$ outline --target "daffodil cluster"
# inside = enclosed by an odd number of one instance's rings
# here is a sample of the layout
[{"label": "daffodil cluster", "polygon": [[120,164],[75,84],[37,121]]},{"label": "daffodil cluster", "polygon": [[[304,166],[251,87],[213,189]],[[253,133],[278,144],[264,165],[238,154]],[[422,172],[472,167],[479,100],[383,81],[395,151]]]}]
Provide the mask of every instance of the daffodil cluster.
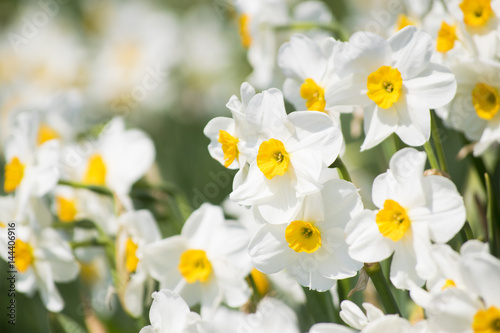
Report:
[{"label": "daffodil cluster", "polygon": [[[496,0],[395,1],[380,7],[362,0],[348,2],[352,17],[341,19],[328,1],[240,0],[223,4],[223,16],[233,21],[232,38],[239,39],[238,52],[245,53],[252,71],[220,112],[204,124],[204,139],[216,167],[232,184],[218,186],[216,194],[198,203],[176,183],[196,179],[195,174],[170,180],[159,155],[171,145],[183,146],[175,163],[197,164],[196,148],[162,130],[161,140],[141,129],[141,116],[131,110],[173,106],[170,96],[180,95],[190,108],[211,99],[196,89],[173,88],[164,73],[167,68],[189,81],[205,76],[212,66],[222,69],[230,51],[205,50],[201,43],[181,40],[181,32],[197,30],[148,5],[104,1],[110,7],[99,15],[90,0],[78,7],[85,19],[85,34],[105,36],[94,55],[76,51],[62,62],[38,67],[20,56],[0,52],[0,90],[0,103],[7,117],[2,118],[3,190],[0,200],[0,256],[15,277],[16,292],[40,298],[52,321],[65,330],[85,325],[90,332],[122,329],[144,333],[307,332],[313,333],[386,332],[431,333],[500,333],[500,3]],[[177,47],[182,42],[189,54],[206,52],[207,60],[175,72],[183,59]],[[64,313],[77,297],[82,318],[72,319]],[[204,30],[191,39],[217,45]],[[86,113],[91,108],[111,109],[97,116]],[[203,13],[186,18],[186,22],[202,22]],[[202,163],[194,167],[198,174],[209,173]],[[77,68],[91,58],[92,70]],[[206,27],[223,34],[218,22]],[[358,28],[369,22],[376,22],[376,29]],[[147,17],[143,24],[135,24],[135,16]],[[155,82],[169,89],[156,91]],[[198,111],[213,107],[209,102]],[[12,71],[4,58],[12,60]],[[67,43],[82,46],[78,40]]]}]

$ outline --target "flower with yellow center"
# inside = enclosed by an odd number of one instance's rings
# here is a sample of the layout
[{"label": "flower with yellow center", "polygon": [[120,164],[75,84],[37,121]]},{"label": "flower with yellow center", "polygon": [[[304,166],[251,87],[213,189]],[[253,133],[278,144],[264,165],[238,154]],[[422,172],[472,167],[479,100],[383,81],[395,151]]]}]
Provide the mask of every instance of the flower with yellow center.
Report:
[{"label": "flower with yellow center", "polygon": [[474,333],[496,333],[500,332],[500,309],[494,306],[491,306],[487,309],[482,309],[477,312],[474,317],[472,327]]},{"label": "flower with yellow center", "polygon": [[86,171],[84,175],[83,182],[90,185],[106,185],[106,176],[107,170],[105,162],[100,154],[93,154],[89,159]]},{"label": "flower with yellow center", "polygon": [[320,291],[329,290],[335,284],[336,280],[354,276],[363,265],[359,262],[355,261],[347,254],[344,227],[351,218],[362,211],[361,199],[354,185],[343,180],[335,179],[331,173],[324,182],[322,190],[306,196],[298,212],[289,223],[275,224],[267,223],[260,215],[255,216],[262,225],[256,233],[248,248],[249,253],[256,268],[267,274],[274,274],[284,269],[303,286]]},{"label": "flower with yellow center", "polygon": [[224,156],[224,166],[227,168],[233,163],[235,159],[237,159],[239,155],[238,146],[239,139],[233,136],[226,131],[220,129],[219,133],[218,142],[222,145],[222,149]]},{"label": "flower with yellow center", "polygon": [[290,158],[288,153],[285,148],[284,144],[280,141],[275,139],[270,139],[267,141],[262,142],[259,148],[257,158],[257,166],[265,176],[268,179],[272,179],[276,176],[283,176],[287,171],[289,167],[290,162]]},{"label": "flower with yellow center", "polygon": [[491,7],[491,0],[463,0],[460,4],[460,9],[462,10],[464,17],[464,22],[467,26],[474,27],[480,27],[485,26],[488,22],[494,15],[494,13]]},{"label": "flower with yellow center", "polygon": [[368,32],[358,32],[353,34],[349,40],[339,51],[335,59],[339,74],[346,77],[338,86],[329,88],[326,92],[327,106],[334,101],[339,105],[356,105],[363,106],[365,139],[361,147],[361,151],[375,147],[395,132],[404,143],[410,146],[420,146],[429,140],[431,132],[430,110],[446,106],[456,94],[456,81],[454,75],[445,67],[431,61],[434,49],[434,40],[428,33],[413,26],[407,26],[396,33],[387,40],[376,34]]},{"label": "flower with yellow center", "polygon": [[289,247],[296,252],[301,252],[312,253],[318,250],[321,246],[321,233],[312,223],[303,221],[293,221],[288,226],[285,231],[285,238],[288,243]]},{"label": "flower with yellow center", "polygon": [[37,145],[41,145],[46,142],[54,139],[58,139],[60,137],[58,133],[52,128],[46,124],[41,124],[38,130],[37,137]]},{"label": "flower with yellow center", "polygon": [[384,208],[379,211],[376,216],[376,222],[380,232],[383,236],[388,238],[396,242],[400,240],[404,236],[408,230],[411,224],[411,222],[407,214],[406,209],[402,207],[399,203],[391,199],[387,199],[384,203]]},{"label": "flower with yellow center", "polygon": [[406,27],[411,25],[415,25],[415,23],[411,20],[405,14],[401,14],[398,16],[397,25],[397,29],[398,31]]},{"label": "flower with yellow center", "polygon": [[239,29],[238,29],[241,40],[241,43],[243,47],[248,49],[252,44],[253,39],[250,32],[250,22],[251,20],[249,15],[247,14],[241,14],[239,17],[238,21]]},{"label": "flower with yellow center", "polygon": [[326,103],[324,89],[320,86],[311,78],[307,78],[301,86],[300,90],[300,94],[302,98],[306,100],[306,104],[307,110],[314,111],[324,111]]},{"label": "flower with yellow center", "polygon": [[60,221],[65,222],[71,222],[75,220],[75,217],[78,212],[76,206],[76,201],[71,199],[68,199],[62,196],[56,196],[57,212],[57,216]]},{"label": "flower with yellow center", "polygon": [[378,210],[366,210],[352,218],[346,227],[346,241],[349,246],[349,253],[353,259],[363,262],[378,262],[392,256],[390,275],[391,282],[399,289],[407,289],[415,285],[421,286],[425,281],[436,276],[437,265],[431,260],[432,242],[443,245],[456,235],[463,226],[466,218],[464,202],[452,181],[442,176],[423,176],[427,157],[425,153],[411,148],[404,148],[394,154],[389,163],[390,169],[375,178],[372,189],[372,200]]},{"label": "flower with yellow center", "polygon": [[247,254],[248,238],[248,232],[242,225],[225,220],[224,213],[220,207],[205,203],[198,209],[192,213],[185,223],[180,234],[160,240],[154,244],[146,244],[141,251],[141,265],[150,273],[152,277],[160,282],[160,288],[166,288],[177,291],[183,299],[189,299],[191,305],[201,303],[201,317],[211,316],[222,301],[232,307],[240,307],[248,301],[251,291],[245,278],[250,274],[252,268],[251,261]]},{"label": "flower with yellow center", "polygon": [[18,157],[13,157],[10,162],[5,165],[5,174],[4,187],[4,191],[8,193],[12,192],[18,188],[24,176],[24,172],[25,166],[20,161]]},{"label": "flower with yellow center", "polygon": [[15,252],[14,257],[15,265],[18,271],[22,273],[26,272],[26,270],[34,263],[33,249],[30,244],[23,241],[19,239],[16,239],[14,249]]},{"label": "flower with yellow center", "polygon": [[138,248],[138,245],[129,237],[126,242],[125,249],[125,266],[128,272],[132,273],[136,271],[139,260],[137,257],[136,252]]},{"label": "flower with yellow center", "polygon": [[367,95],[372,100],[380,107],[384,109],[388,109],[399,100],[402,92],[403,81],[401,74],[397,68],[393,68],[389,66],[383,66],[369,75],[367,81]]},{"label": "flower with yellow center", "polygon": [[203,283],[208,281],[211,275],[212,271],[212,266],[206,255],[206,253],[204,250],[194,249],[189,249],[181,254],[178,269],[181,274],[188,283],[194,283],[198,281]]},{"label": "flower with yellow center", "polygon": [[500,96],[497,88],[484,83],[477,83],[472,92],[472,102],[475,109],[477,115],[482,119],[486,120],[490,120],[495,117],[498,112],[500,108]]},{"label": "flower with yellow center", "polygon": [[443,21],[439,30],[438,35],[436,41],[437,42],[436,49],[438,52],[445,53],[451,50],[454,46],[457,39],[456,30],[456,25],[450,25]]}]

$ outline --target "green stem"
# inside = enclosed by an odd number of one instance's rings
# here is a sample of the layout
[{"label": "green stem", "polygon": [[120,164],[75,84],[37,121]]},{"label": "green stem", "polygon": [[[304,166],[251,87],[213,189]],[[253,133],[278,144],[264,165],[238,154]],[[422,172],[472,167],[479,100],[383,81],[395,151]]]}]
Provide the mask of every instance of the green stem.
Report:
[{"label": "green stem", "polygon": [[70,187],[82,189],[86,189],[100,194],[109,196],[113,197],[113,192],[109,189],[106,187],[86,184],[72,181],[60,180],[58,182],[59,185],[71,186]]},{"label": "green stem", "polygon": [[384,276],[379,263],[365,263],[364,267],[369,276],[373,283],[378,293],[382,303],[385,309],[387,314],[397,314],[401,316],[401,313],[393,295],[391,291],[388,283]]},{"label": "green stem", "polygon": [[487,195],[487,212],[486,212],[488,231],[488,241],[491,253],[495,256],[496,250],[495,232],[494,219],[494,211],[493,213],[494,205],[494,197],[490,179],[489,174],[485,173],[484,175],[486,183]]},{"label": "green stem", "polygon": [[439,164],[441,167],[441,171],[448,173],[448,168],[442,143],[440,136],[439,129],[437,126],[436,119],[434,114],[431,110],[431,127],[432,137],[436,150],[438,156]]},{"label": "green stem", "polygon": [[335,309],[330,291],[322,292],[315,291],[305,287],[303,287],[304,292],[306,296],[306,307],[316,323],[325,322],[340,323],[340,317],[337,310]]},{"label": "green stem", "polygon": [[463,242],[464,243],[469,240],[474,239],[474,235],[470,225],[468,221],[465,221],[463,228],[459,232]]},{"label": "green stem", "polygon": [[340,178],[347,181],[352,182],[351,176],[350,175],[345,165],[339,156],[329,167],[330,168],[337,168]]},{"label": "green stem", "polygon": [[70,242],[70,246],[74,249],[82,247],[95,246],[106,246],[108,243],[99,239],[92,239],[88,240],[79,242]]},{"label": "green stem", "polygon": [[336,35],[341,41],[346,41],[349,39],[349,35],[345,28],[344,28],[339,24],[335,22],[332,22],[328,24],[319,23],[315,22],[309,22],[305,21],[303,22],[293,22],[289,24],[283,25],[279,25],[274,27],[277,31],[290,30],[304,30],[319,29],[329,31]]},{"label": "green stem", "polygon": [[427,154],[430,164],[432,169],[440,170],[440,168],[435,154],[429,141],[427,141],[424,145],[425,150]]}]

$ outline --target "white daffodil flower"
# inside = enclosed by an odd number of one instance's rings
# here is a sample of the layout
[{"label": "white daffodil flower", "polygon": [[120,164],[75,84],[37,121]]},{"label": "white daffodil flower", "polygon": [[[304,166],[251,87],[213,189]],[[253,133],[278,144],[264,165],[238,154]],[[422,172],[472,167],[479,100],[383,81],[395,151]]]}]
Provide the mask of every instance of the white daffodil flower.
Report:
[{"label": "white daffodil flower", "polygon": [[296,333],[300,332],[298,325],[297,317],[294,311],[286,304],[277,298],[265,297],[258,304],[255,313],[246,314],[246,313],[229,309],[224,307],[220,307],[211,321],[211,327],[214,332],[221,333],[248,332],[246,333],[273,333],[277,332]]},{"label": "white daffodil flower", "polygon": [[253,260],[255,267],[265,273],[275,273],[285,269],[302,285],[318,291],[325,291],[331,289],[335,284],[337,279],[342,279],[355,276],[363,264],[349,257],[345,240],[344,227],[353,216],[361,212],[363,208],[361,199],[354,185],[343,180],[333,179],[326,181],[321,192],[305,196],[301,209],[288,223],[278,224],[272,224],[264,223],[254,236],[249,246],[249,253]]},{"label": "white daffodil flower", "polygon": [[[16,276],[16,290],[31,296],[38,290],[45,306],[49,311],[56,312],[60,312],[64,306],[64,302],[56,287],[55,282],[68,282],[76,278],[78,274],[79,268],[68,243],[62,239],[54,229],[48,228],[37,230],[16,223],[14,244],[12,248],[10,242],[8,245],[2,242],[2,253],[1,255],[4,260],[9,261],[8,251],[14,250],[14,264],[9,264],[12,271],[17,271]],[[7,245],[9,250],[5,246]]]},{"label": "white daffodil flower", "polygon": [[154,300],[151,306],[149,316],[151,325],[146,326],[140,330],[140,333],[193,333],[210,332],[202,327],[208,323],[202,321],[200,316],[196,313],[190,311],[190,309],[184,300],[178,295],[172,291],[164,289],[153,293],[152,296]]},{"label": "white daffodil flower", "polygon": [[235,222],[225,221],[221,207],[204,204],[192,214],[185,223],[180,235],[170,237],[145,247],[141,252],[142,260],[153,278],[160,282],[160,287],[173,290],[185,299],[189,306],[201,303],[201,314],[203,318],[211,318],[220,303],[224,302],[234,308],[242,305],[249,299],[250,291],[244,277],[249,274],[252,267],[246,251],[248,243],[248,235],[245,229]]},{"label": "white daffodil flower", "polygon": [[382,311],[370,303],[365,302],[362,305],[366,313],[366,314],[354,303],[348,300],[345,300],[340,303],[341,310],[339,314],[343,321],[350,326],[356,329],[361,330],[368,326],[369,323],[381,318],[385,315]]},{"label": "white daffodil flower", "polygon": [[341,303],[340,316],[344,322],[357,330],[336,324],[315,324],[308,333],[356,333],[354,332],[371,333],[387,332],[394,333],[420,333],[429,332],[427,322],[423,321],[418,322],[415,326],[412,326],[409,321],[396,315],[385,315],[380,309],[369,303],[363,303],[362,305],[366,312],[366,314],[353,302],[346,300]]},{"label": "white daffodil flower", "polygon": [[[500,291],[498,287],[498,281],[500,281],[500,261],[487,252],[477,247],[475,249],[464,251],[459,259],[457,275],[453,278],[459,278],[463,284],[455,286],[450,284],[440,292],[431,294],[424,304],[426,313],[431,331],[448,333],[455,332],[471,333],[494,332],[500,330]],[[421,301],[422,297],[417,297],[415,301]],[[412,299],[415,295],[413,289]]]},{"label": "white daffodil flower", "polygon": [[500,11],[500,1],[496,0],[451,0],[446,2],[450,14],[458,20],[462,30],[466,31],[473,44],[475,56],[481,58],[488,59],[492,59],[498,55],[499,51],[499,33]]},{"label": "white daffodil flower", "polygon": [[346,240],[349,245],[349,254],[356,260],[369,263],[383,260],[394,254],[391,266],[390,280],[398,289],[409,289],[411,280],[419,286],[434,275],[435,268],[430,257],[431,240],[437,243],[444,243],[450,240],[463,226],[466,216],[463,200],[452,181],[445,177],[433,175],[423,177],[423,174],[427,155],[412,148],[405,148],[394,154],[390,161],[390,169],[385,173],[380,175],[373,181],[372,200],[379,209],[378,211],[365,210],[346,225]]},{"label": "white daffodil flower", "polygon": [[463,290],[468,290],[460,271],[460,263],[462,256],[473,254],[480,252],[488,252],[488,245],[477,240],[472,240],[463,244],[460,250],[460,254],[456,252],[447,244],[435,244],[431,247],[430,256],[435,265],[436,269],[435,275],[426,281],[426,291],[419,287],[415,286],[410,288],[410,294],[413,300],[420,306],[424,308],[428,308],[432,300],[433,296],[439,295],[442,291],[448,288],[457,288]]},{"label": "white daffodil flower", "polygon": [[342,142],[342,138],[339,128],[335,127],[326,114],[318,112],[299,111],[286,115],[282,93],[277,89],[270,89],[254,96],[247,107],[246,114],[247,121],[259,128],[259,139],[253,153],[256,157],[251,161],[248,170],[243,169],[236,175],[230,199],[242,205],[253,205],[254,209],[270,223],[289,223],[299,210],[302,199],[305,195],[316,192],[321,188],[320,178],[322,170],[330,165],[338,157]]},{"label": "white daffodil flower", "polygon": [[248,152],[247,145],[254,146],[257,139],[256,134],[257,128],[253,128],[246,120],[245,115],[246,109],[250,101],[255,95],[255,89],[249,84],[245,82],[241,86],[240,90],[241,98],[241,102],[236,96],[232,96],[226,106],[232,112],[232,118],[222,117],[218,117],[211,119],[204,129],[204,133],[211,141],[208,148],[211,156],[227,168],[232,169],[237,169],[241,168],[246,164]]},{"label": "white daffodil flower", "polygon": [[[336,70],[334,58],[337,51],[341,48],[343,43],[335,40],[330,37],[314,40],[304,35],[296,34],[291,37],[289,42],[284,43],[280,48],[278,55],[278,64],[287,78],[283,85],[283,91],[286,99],[293,103],[297,110],[304,110],[324,112],[328,114],[336,126],[340,128],[340,113],[349,113],[353,111],[353,106],[337,106],[326,99],[327,91],[331,89],[336,90],[340,88],[344,83]],[[343,154],[344,146],[341,150]]]},{"label": "white daffodil flower", "polygon": [[386,40],[375,34],[367,32],[354,33],[349,41],[335,57],[335,64],[340,76],[344,77],[342,86],[334,90],[330,89],[325,97],[334,105],[365,105],[365,120],[364,124],[366,137],[361,150],[369,149],[377,145],[394,132],[407,144],[413,146],[423,145],[430,137],[430,109],[443,106],[450,102],[456,92],[456,83],[453,74],[443,66],[430,62],[433,51],[433,40],[428,33],[418,30],[413,26],[408,26]]},{"label": "white daffodil flower", "polygon": [[478,156],[482,154],[494,143],[500,143],[500,63],[488,61],[479,61],[465,61],[458,63],[452,67],[457,79],[458,87],[456,95],[448,106],[436,110],[439,116],[444,119],[446,124],[464,133],[469,140],[477,141],[474,147],[474,155]]},{"label": "white daffodil flower", "polygon": [[96,143],[90,142],[92,148],[84,161],[78,165],[77,169],[81,182],[90,185],[106,186],[115,192],[127,209],[132,209],[132,204],[128,194],[132,185],[146,173],[153,163],[155,158],[155,148],[153,143],[147,134],[140,130],[134,129],[126,130],[123,118],[114,118],[105,126]]},{"label": "white daffodil flower", "polygon": [[286,24],[289,20],[286,2],[282,0],[236,0],[235,5],[238,15],[239,32],[242,46],[248,50],[248,60],[253,69],[253,72],[248,79],[250,83],[261,89],[269,87],[273,81],[277,46],[275,27]]},{"label": "white daffodil flower", "polygon": [[154,218],[149,210],[141,210],[133,212],[128,212],[121,215],[118,219],[118,223],[123,229],[119,230],[117,241],[118,247],[118,257],[123,258],[117,266],[120,265],[130,277],[125,286],[123,298],[125,308],[132,316],[137,317],[142,315],[145,285],[149,277],[147,270],[147,266],[143,264],[143,257],[142,250],[148,245],[158,241],[162,238]]},{"label": "white daffodil flower", "polygon": [[40,197],[46,194],[55,187],[59,178],[59,172],[58,165],[60,150],[59,140],[49,140],[37,146],[30,130],[29,114],[24,113],[19,115],[15,127],[5,145],[5,163],[4,191],[7,193],[15,192],[17,203],[17,214],[24,214],[30,197]]}]

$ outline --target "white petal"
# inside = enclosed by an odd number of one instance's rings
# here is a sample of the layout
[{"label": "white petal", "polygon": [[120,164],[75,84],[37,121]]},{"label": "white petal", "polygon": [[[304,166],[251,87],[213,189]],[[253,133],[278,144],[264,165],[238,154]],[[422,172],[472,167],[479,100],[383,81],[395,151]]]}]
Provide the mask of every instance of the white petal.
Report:
[{"label": "white petal", "polygon": [[144,303],[144,291],[145,287],[146,275],[142,272],[138,271],[132,275],[125,288],[124,295],[124,304],[127,311],[134,317],[138,317],[142,315]]},{"label": "white petal", "polygon": [[366,137],[361,147],[361,151],[372,148],[380,143],[397,130],[398,120],[392,108],[388,109],[382,109],[377,106],[374,107],[373,103],[371,103],[365,107],[364,116],[365,114],[364,129]]},{"label": "white petal", "polygon": [[282,69],[285,76],[299,81],[303,81],[307,78],[312,78],[315,82],[319,83],[326,69],[326,58],[318,44],[314,41],[306,36],[299,34],[295,34],[290,38],[290,42],[284,43],[280,48],[278,55],[278,66]]},{"label": "white petal", "polygon": [[393,52],[393,67],[396,67],[401,73],[403,80],[411,79],[420,74],[427,67],[430,62],[431,57],[433,53],[433,41],[430,35],[422,30],[417,30],[415,26],[407,26],[388,39],[388,40]]},{"label": "white petal", "polygon": [[356,331],[342,325],[337,324],[323,323],[320,323],[313,325],[310,330],[309,333],[355,333]]},{"label": "white petal", "polygon": [[52,312],[60,312],[64,307],[64,302],[54,282],[50,267],[47,263],[39,262],[35,262],[35,268],[37,276],[36,283],[38,291],[39,290],[42,301],[47,309]]},{"label": "white petal", "polygon": [[346,225],[352,218],[363,210],[363,205],[357,189],[353,184],[344,180],[339,180],[336,179],[325,182],[321,191],[323,200],[325,225],[329,227],[335,227],[344,228]]},{"label": "white petal", "polygon": [[150,321],[153,327],[161,332],[180,332],[186,327],[186,318],[190,313],[190,309],[182,298],[172,291],[163,289],[158,292],[154,292],[152,296],[154,300],[151,306],[149,315]]},{"label": "white petal", "polygon": [[[174,281],[164,281],[171,285],[176,285],[181,278],[181,276],[177,268],[179,261],[180,255],[188,248],[187,241],[183,236],[173,236],[142,247],[140,251],[140,259],[143,266],[154,279],[158,281],[163,282],[168,275],[169,272],[177,273],[172,277]],[[164,255],[168,254],[168,260],[165,260]]]},{"label": "white petal", "polygon": [[345,323],[354,328],[361,330],[367,325],[368,321],[366,316],[360,308],[354,303],[348,300],[343,300],[340,305],[341,307],[340,316]]},{"label": "white petal", "polygon": [[223,228],[224,224],[224,215],[221,207],[206,203],[192,213],[185,223],[180,234],[186,239],[188,239],[189,245],[191,248],[206,249],[211,245],[211,236],[217,233],[217,228]]},{"label": "white petal", "polygon": [[380,319],[370,323],[363,331],[363,333],[378,333],[382,332],[387,333],[410,333],[412,328],[411,324],[407,320],[400,317],[396,315],[388,315]]},{"label": "white petal", "polygon": [[457,84],[454,76],[448,68],[437,64],[431,63],[419,76],[404,82],[404,85],[407,89],[409,94],[419,100],[429,108],[433,109],[444,106],[450,102],[456,94]]},{"label": "white petal", "polygon": [[380,232],[376,224],[375,219],[376,213],[369,210],[365,210],[353,218],[346,226],[346,241],[349,246],[349,255],[354,259],[361,262],[379,262],[389,257],[394,250],[395,244],[392,240],[384,237]]},{"label": "white petal", "polygon": [[453,182],[445,177],[432,175],[423,178],[424,187],[426,191],[426,195],[430,212],[425,218],[428,222],[430,234],[431,238],[436,242],[444,243],[449,241],[453,236],[457,234],[464,225],[466,218],[466,213],[463,199],[457,190]]},{"label": "white petal", "polygon": [[498,287],[498,281],[500,281],[500,260],[486,253],[475,253],[463,257],[460,263],[460,268],[464,281],[471,291],[472,291],[479,295],[485,302],[487,307],[492,306],[500,307],[500,290]]},{"label": "white petal", "polygon": [[278,272],[289,266],[292,262],[296,260],[296,253],[288,245],[285,238],[285,233],[286,225],[276,225],[266,224],[260,228],[249,244],[249,253],[253,261],[256,268],[265,273],[270,274]]},{"label": "white petal", "polygon": [[155,149],[152,141],[147,134],[139,130],[129,130],[122,133],[111,135],[105,139],[102,149],[103,157],[106,164],[107,171],[106,176],[106,182],[109,187],[121,193],[128,193],[132,184],[142,177],[151,166],[155,159]]},{"label": "white petal", "polygon": [[395,104],[399,120],[398,123],[398,127],[396,133],[405,144],[412,146],[422,146],[430,137],[431,124],[430,111],[427,105],[426,105],[416,97],[408,94],[406,97],[406,101],[402,100]]},{"label": "white petal", "polygon": [[287,148],[291,154],[300,149],[311,148],[321,152],[322,160],[325,165],[330,165],[338,157],[342,143],[342,135],[339,129],[330,119],[326,114],[318,112],[302,111],[298,111],[289,114],[289,120],[295,127],[294,143],[287,142]]},{"label": "white petal", "polygon": [[417,259],[413,243],[412,235],[405,235],[404,238],[397,242],[395,248],[390,271],[390,279],[394,286],[399,289],[409,289],[411,285],[409,281],[411,281],[420,286],[424,283],[424,280],[419,277],[416,271]]}]

